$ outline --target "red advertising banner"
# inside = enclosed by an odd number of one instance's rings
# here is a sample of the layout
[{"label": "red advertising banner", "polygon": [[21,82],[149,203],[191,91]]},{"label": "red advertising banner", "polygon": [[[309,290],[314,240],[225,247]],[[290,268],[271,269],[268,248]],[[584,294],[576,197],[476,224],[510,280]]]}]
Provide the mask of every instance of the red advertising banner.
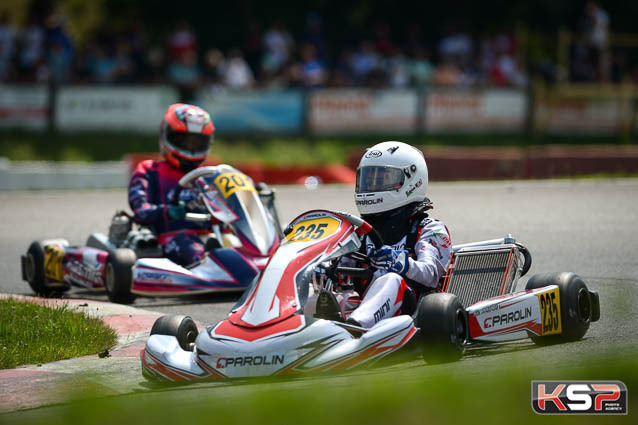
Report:
[{"label": "red advertising banner", "polygon": [[527,112],[528,96],[524,91],[515,89],[451,89],[435,88],[427,91],[422,106],[425,110],[424,131],[433,133],[446,132],[452,133],[465,132],[519,132],[523,130],[525,125]]},{"label": "red advertising banner", "polygon": [[535,127],[544,132],[554,134],[614,134],[620,132],[627,124],[632,108],[629,98],[593,97],[588,98],[564,97],[548,99],[539,99],[535,105]]},{"label": "red advertising banner", "polygon": [[414,133],[417,128],[417,102],[418,96],[416,91],[400,90],[339,89],[328,89],[310,92],[309,98],[308,123],[311,131],[315,133],[343,133],[358,134],[381,133],[406,134]]}]

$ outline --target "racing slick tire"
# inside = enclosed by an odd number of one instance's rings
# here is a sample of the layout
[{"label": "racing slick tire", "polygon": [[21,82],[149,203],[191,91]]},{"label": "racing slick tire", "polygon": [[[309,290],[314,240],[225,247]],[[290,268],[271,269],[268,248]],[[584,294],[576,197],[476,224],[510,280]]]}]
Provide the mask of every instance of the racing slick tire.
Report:
[{"label": "racing slick tire", "polygon": [[[51,297],[70,289],[69,285],[62,283],[58,283],[52,286],[48,284],[48,280],[45,275],[45,251],[46,241],[33,241],[29,247],[26,254],[22,259],[23,278],[27,281],[32,290],[39,296],[46,297]],[[63,245],[69,245],[65,240],[58,241]]]},{"label": "racing slick tire", "polygon": [[468,339],[468,323],[467,314],[458,297],[453,294],[445,293],[432,293],[422,297],[417,307],[415,318],[415,324],[419,330],[420,337],[423,345],[422,354],[425,361],[429,364],[434,364],[452,362],[460,359],[464,351],[465,344]]},{"label": "racing slick tire", "polygon": [[136,260],[136,256],[135,251],[125,248],[119,248],[109,252],[109,255],[106,262],[105,279],[105,288],[107,293],[108,299],[112,302],[124,304],[129,304],[134,301],[135,295],[131,293],[132,279],[132,268]]},{"label": "racing slick tire", "polygon": [[151,335],[157,334],[164,335],[168,335],[176,337],[181,348],[186,351],[193,351],[195,345],[195,341],[198,335],[198,330],[196,324],[190,316],[182,315],[165,315],[157,319],[153,325],[151,331]]},{"label": "racing slick tire", "polygon": [[536,289],[551,285],[559,286],[561,321],[561,334],[541,336],[530,335],[531,339],[538,345],[547,345],[564,342],[575,341],[581,339],[587,331],[591,322],[598,318],[594,316],[598,305],[594,305],[594,299],[595,293],[591,293],[580,276],[570,272],[562,272],[558,273],[545,273],[532,276],[526,284],[525,290]]}]

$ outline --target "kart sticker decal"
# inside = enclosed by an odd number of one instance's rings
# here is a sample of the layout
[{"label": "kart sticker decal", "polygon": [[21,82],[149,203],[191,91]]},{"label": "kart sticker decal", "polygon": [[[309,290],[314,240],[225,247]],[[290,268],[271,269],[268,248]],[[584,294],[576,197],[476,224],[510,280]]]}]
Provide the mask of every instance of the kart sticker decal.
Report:
[{"label": "kart sticker decal", "polygon": [[[280,248],[269,261],[270,266],[265,269],[247,300],[230,315],[229,320],[235,325],[252,328],[270,325],[278,321],[286,320],[291,316],[298,312],[300,303],[297,287],[299,275],[305,272],[308,265],[314,263],[325,257],[338,247],[343,238],[344,233],[337,233],[342,238],[331,237],[330,245],[326,248],[326,242],[319,244],[300,243],[302,249],[297,251],[298,246],[291,244]],[[290,255],[296,255],[299,261],[289,264],[284,270],[271,265],[286,262]],[[355,233],[350,230],[347,234],[352,235]],[[275,286],[273,282],[280,282]]]},{"label": "kart sticker decal", "polygon": [[287,319],[273,324],[269,326],[252,328],[252,327],[237,326],[232,324],[230,320],[225,320],[216,325],[210,333],[211,338],[229,339],[246,342],[245,341],[251,342],[275,336],[294,333],[306,327],[305,317],[301,315],[293,315]]},{"label": "kart sticker decal", "polygon": [[233,286],[230,284],[218,284],[213,282],[209,285],[201,284],[178,283],[174,284],[162,284],[155,282],[148,283],[136,282],[135,286],[132,288],[132,292],[138,294],[154,296],[160,296],[164,294],[169,295],[184,294],[195,291],[202,294],[209,292],[236,292],[242,288],[237,286]]},{"label": "kart sticker decal", "polygon": [[302,373],[312,369],[303,366],[305,365],[326,351],[343,341],[343,339],[337,339],[332,341],[328,341],[338,335],[331,335],[329,336],[297,348],[297,350],[312,348],[312,350],[301,357],[284,368],[277,371],[273,375],[289,375]]},{"label": "kart sticker decal", "polygon": [[561,334],[561,323],[560,294],[558,287],[549,291],[537,294],[539,301],[542,319],[542,335]]},{"label": "kart sticker decal", "polygon": [[484,331],[479,323],[479,319],[474,315],[470,313],[469,318],[469,328],[471,339],[478,339],[517,332],[523,330],[527,330],[537,335],[541,335],[541,324],[535,320],[531,320],[493,331],[489,330]]},{"label": "kart sticker decal", "polygon": [[214,181],[224,197],[227,198],[237,191],[245,191],[256,192],[256,191],[250,179],[245,174],[238,172],[226,172],[216,177]]},{"label": "kart sticker decal", "polygon": [[285,238],[284,243],[298,242],[319,241],[332,235],[339,229],[340,221],[331,217],[323,217],[314,219],[301,221],[297,222]]},{"label": "kart sticker decal", "polygon": [[[523,293],[517,292],[516,293],[506,294],[480,301],[473,304],[465,309],[469,312],[474,312],[480,309],[486,308],[495,305],[499,305],[499,308],[505,308],[518,303],[526,295],[533,291],[528,291]],[[511,302],[508,304],[497,304],[501,301],[508,298]],[[447,292],[444,289],[443,292]]]},{"label": "kart sticker decal", "polygon": [[198,355],[196,355],[195,358],[198,365],[199,366],[204,370],[209,373],[208,377],[205,379],[220,379],[227,378],[229,377],[211,367]]},{"label": "kart sticker decal", "polygon": [[99,263],[94,267],[81,262],[74,258],[69,258],[63,265],[63,272],[65,280],[69,281],[83,287],[92,288],[100,288],[104,286],[104,266]]},{"label": "kart sticker decal", "polygon": [[266,367],[276,365],[284,365],[286,354],[270,354],[268,355],[250,355],[228,356],[230,357],[222,356],[217,358],[216,365],[218,369],[250,367]]},{"label": "kart sticker decal", "polygon": [[[329,363],[310,370],[316,371],[337,370],[343,370],[350,369],[372,360],[380,358],[396,350],[405,344],[413,337],[416,332],[416,327],[412,324],[407,328],[403,328],[379,341],[360,350],[333,361]],[[400,335],[407,331],[407,333],[398,343],[387,347],[385,344]]]},{"label": "kart sticker decal", "polygon": [[[303,367],[313,359],[310,359],[297,367],[296,370],[307,372],[307,371],[320,372],[330,370],[342,370],[349,369],[362,364],[372,359],[382,357],[387,354],[398,349],[406,343],[416,332],[416,328],[412,323],[409,327],[401,329],[377,342],[373,344],[364,347],[358,350],[324,364],[322,364],[312,367]],[[409,331],[396,345],[388,346],[383,345],[405,332]]]},{"label": "kart sticker decal", "polygon": [[54,245],[46,246],[45,250],[44,273],[46,277],[55,281],[62,281],[62,262],[64,258],[65,253],[64,249]]},{"label": "kart sticker decal", "polygon": [[142,368],[154,375],[162,377],[170,381],[187,381],[204,378],[206,375],[197,375],[189,373],[181,369],[178,369],[163,362],[151,354],[146,348],[141,351]]}]

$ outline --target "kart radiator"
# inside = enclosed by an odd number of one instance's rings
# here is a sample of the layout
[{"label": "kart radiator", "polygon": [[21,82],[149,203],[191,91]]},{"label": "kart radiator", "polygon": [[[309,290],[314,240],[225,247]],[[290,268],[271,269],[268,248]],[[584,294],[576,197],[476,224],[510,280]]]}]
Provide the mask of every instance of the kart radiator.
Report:
[{"label": "kart radiator", "polygon": [[520,273],[519,264],[519,247],[514,244],[507,244],[496,247],[486,247],[464,248],[454,253],[450,262],[441,291],[456,294],[464,306],[467,307],[479,301],[513,292]]}]

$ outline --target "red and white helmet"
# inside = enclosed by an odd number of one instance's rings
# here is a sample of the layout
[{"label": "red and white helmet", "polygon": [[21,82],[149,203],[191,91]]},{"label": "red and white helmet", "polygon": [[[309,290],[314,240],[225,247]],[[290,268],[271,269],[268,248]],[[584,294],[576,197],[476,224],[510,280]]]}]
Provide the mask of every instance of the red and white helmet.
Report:
[{"label": "red and white helmet", "polygon": [[426,199],[428,182],[428,171],[425,159],[421,151],[408,144],[396,141],[386,141],[373,146],[365,151],[357,169],[355,193],[354,197],[357,208],[361,216],[389,212],[406,205],[416,202],[422,202]]},{"label": "red and white helmet", "polygon": [[205,159],[212,143],[214,128],[210,115],[201,108],[193,105],[177,103],[168,107],[161,124],[159,143],[161,152],[165,159],[175,167],[187,172],[199,166]]}]

